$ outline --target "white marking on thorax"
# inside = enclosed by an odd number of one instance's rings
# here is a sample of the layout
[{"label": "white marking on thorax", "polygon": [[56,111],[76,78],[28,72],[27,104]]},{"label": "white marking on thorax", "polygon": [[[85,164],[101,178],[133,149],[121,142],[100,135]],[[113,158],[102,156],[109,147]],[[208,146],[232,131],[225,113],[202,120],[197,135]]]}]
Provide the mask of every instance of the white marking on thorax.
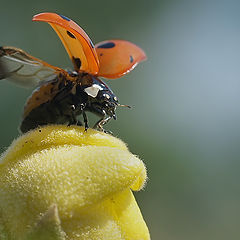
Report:
[{"label": "white marking on thorax", "polygon": [[95,98],[97,95],[99,91],[99,90],[103,90],[104,89],[100,86],[96,84],[94,84],[90,87],[88,87],[83,90],[90,96]]}]

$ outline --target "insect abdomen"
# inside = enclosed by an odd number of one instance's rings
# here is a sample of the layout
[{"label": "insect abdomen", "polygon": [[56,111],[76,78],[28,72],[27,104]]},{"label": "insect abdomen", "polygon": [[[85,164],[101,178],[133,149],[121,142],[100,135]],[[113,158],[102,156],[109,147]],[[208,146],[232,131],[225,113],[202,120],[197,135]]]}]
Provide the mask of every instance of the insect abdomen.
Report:
[{"label": "insect abdomen", "polygon": [[42,104],[36,108],[33,109],[28,115],[24,117],[21,123],[20,130],[24,133],[39,126],[50,124],[63,124],[67,122],[68,122],[68,116],[66,116],[60,112],[58,106],[53,102],[48,102]]},{"label": "insect abdomen", "polygon": [[68,82],[71,84],[65,84],[61,81],[56,81],[54,82],[50,82],[44,85],[35,90],[32,95],[28,100],[25,107],[24,112],[23,119],[21,124],[20,129],[23,133],[35,128],[39,126],[50,124],[65,124],[69,122],[71,117],[71,113],[72,97],[71,90],[74,84],[72,82]]}]

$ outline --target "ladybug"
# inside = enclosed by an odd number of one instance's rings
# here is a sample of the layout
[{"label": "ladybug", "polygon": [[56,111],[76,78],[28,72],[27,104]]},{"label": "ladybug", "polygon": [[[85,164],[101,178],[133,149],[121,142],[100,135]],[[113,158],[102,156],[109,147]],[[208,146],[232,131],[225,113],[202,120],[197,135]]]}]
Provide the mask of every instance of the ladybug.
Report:
[{"label": "ladybug", "polygon": [[54,13],[41,13],[33,17],[32,21],[41,21],[49,23],[61,40],[74,66],[74,71],[68,71],[51,65],[39,59],[32,56],[20,49],[13,47],[0,47],[0,79],[6,79],[19,85],[25,87],[37,87],[26,102],[20,128],[23,133],[42,125],[53,124],[84,125],[77,117],[83,115],[85,130],[89,129],[86,111],[91,112],[99,116],[100,120],[93,126],[104,132],[103,126],[111,119],[116,119],[116,107],[120,106],[129,107],[129,106],[119,104],[117,97],[107,85],[100,78],[114,79],[118,78],[134,69],[137,64],[147,58],[144,51],[133,43],[123,40],[107,40],[94,45],[84,30],[73,21],[67,17]]}]

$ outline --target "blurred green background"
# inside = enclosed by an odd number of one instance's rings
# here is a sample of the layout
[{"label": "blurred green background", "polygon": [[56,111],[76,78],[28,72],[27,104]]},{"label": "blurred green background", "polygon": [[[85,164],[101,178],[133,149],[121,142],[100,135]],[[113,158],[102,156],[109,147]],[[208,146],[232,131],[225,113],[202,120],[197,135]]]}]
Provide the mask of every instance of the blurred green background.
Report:
[{"label": "blurred green background", "polygon": [[[133,109],[118,109],[118,120],[108,124],[106,128],[112,130],[115,135],[127,142],[131,151],[143,158],[148,170],[149,181],[144,191],[135,194],[150,231],[152,239],[177,240],[210,240],[240,239],[240,158],[240,10],[240,2],[231,0],[187,1],[181,0],[157,1],[145,0],[69,1],[46,0],[34,1],[1,0],[0,17],[0,26],[1,32],[0,45],[7,45],[19,47],[33,55],[62,68],[71,67],[71,63],[56,34],[46,23],[34,23],[30,21],[34,14],[45,11],[56,12],[69,17],[82,26],[94,42],[115,38],[130,40],[145,49],[149,60],[141,64],[130,74],[114,81],[106,81],[111,87],[122,103],[132,105]],[[30,95],[31,91],[19,88],[2,80],[0,90],[0,104],[1,120],[0,141],[1,151],[5,150],[12,140],[19,135],[17,130],[26,98]]]}]

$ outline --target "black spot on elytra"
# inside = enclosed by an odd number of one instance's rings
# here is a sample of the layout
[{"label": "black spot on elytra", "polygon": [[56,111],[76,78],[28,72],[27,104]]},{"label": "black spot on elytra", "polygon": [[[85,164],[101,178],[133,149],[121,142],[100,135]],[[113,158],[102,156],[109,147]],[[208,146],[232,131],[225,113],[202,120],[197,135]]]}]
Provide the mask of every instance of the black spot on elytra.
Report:
[{"label": "black spot on elytra", "polygon": [[131,54],[130,56],[130,62],[132,63],[134,60]]},{"label": "black spot on elytra", "polygon": [[69,36],[74,39],[76,39],[76,38],[71,32],[67,31],[68,36]]},{"label": "black spot on elytra", "polygon": [[37,97],[34,99],[38,101],[38,100],[41,98]]},{"label": "black spot on elytra", "polygon": [[113,42],[106,42],[108,43],[104,43],[98,46],[97,48],[111,48],[115,47],[115,43]]},{"label": "black spot on elytra", "polygon": [[76,68],[79,69],[80,69],[81,65],[81,60],[78,58],[73,57],[73,61],[75,65]]},{"label": "black spot on elytra", "polygon": [[103,56],[103,53],[100,53],[100,56]]},{"label": "black spot on elytra", "polygon": [[70,19],[69,18],[64,16],[65,15],[60,15],[59,13],[59,16],[65,20],[70,21],[72,20]]}]

